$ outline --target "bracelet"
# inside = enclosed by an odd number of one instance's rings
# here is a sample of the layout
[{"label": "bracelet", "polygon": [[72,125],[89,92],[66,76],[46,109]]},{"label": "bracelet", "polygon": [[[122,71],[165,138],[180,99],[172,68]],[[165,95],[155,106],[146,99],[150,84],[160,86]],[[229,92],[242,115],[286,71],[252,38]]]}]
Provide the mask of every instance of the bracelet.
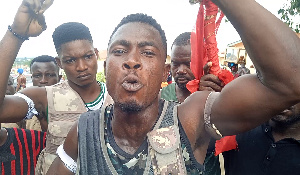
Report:
[{"label": "bracelet", "polygon": [[28,37],[24,37],[18,34],[13,31],[10,25],[8,25],[8,30],[16,37],[21,40],[26,41],[24,40],[29,40],[29,38]]}]

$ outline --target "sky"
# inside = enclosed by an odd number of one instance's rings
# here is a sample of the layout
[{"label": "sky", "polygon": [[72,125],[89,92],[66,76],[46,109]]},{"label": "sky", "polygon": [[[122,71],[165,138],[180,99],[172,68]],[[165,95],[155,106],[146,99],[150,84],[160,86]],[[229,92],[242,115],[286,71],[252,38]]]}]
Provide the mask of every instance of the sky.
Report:
[{"label": "sky", "polygon": [[[191,31],[194,27],[199,7],[199,5],[190,5],[188,0],[105,0],[54,0],[53,4],[45,13],[46,21],[48,28],[40,36],[32,38],[28,41],[24,42],[19,52],[17,57],[23,57],[32,58],[41,55],[47,55],[56,56],[56,54],[51,36],[55,28],[61,24],[67,22],[80,22],[89,27],[93,37],[95,47],[99,50],[106,50],[108,41],[111,34],[115,27],[123,17],[133,13],[144,13],[153,16],[163,28],[166,34],[168,45],[168,54],[170,54],[170,47],[176,37],[181,33]],[[1,18],[0,23],[0,38],[4,35],[7,30],[7,26],[12,24],[15,14],[22,0],[2,0],[0,8],[0,14]],[[240,40],[240,38],[236,31],[230,23],[223,20],[222,22],[217,36],[218,46],[221,51],[226,49],[227,44]],[[277,16],[277,12],[287,0],[256,0],[258,2],[272,13]]]}]

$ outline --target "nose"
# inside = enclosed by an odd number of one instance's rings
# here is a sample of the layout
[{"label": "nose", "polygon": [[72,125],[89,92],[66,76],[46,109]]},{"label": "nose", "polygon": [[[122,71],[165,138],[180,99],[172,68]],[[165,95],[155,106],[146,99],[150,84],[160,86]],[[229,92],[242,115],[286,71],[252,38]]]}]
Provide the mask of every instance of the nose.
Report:
[{"label": "nose", "polygon": [[87,67],[86,63],[84,59],[79,59],[75,62],[77,63],[76,68],[77,71],[82,72],[86,70],[87,68]]},{"label": "nose", "polygon": [[123,66],[122,64],[123,69],[127,69],[131,70],[131,69],[135,70],[143,68],[142,67],[142,62],[141,64],[140,54],[138,53],[131,53],[133,54],[128,54],[128,59],[124,61]]},{"label": "nose", "polygon": [[44,75],[42,75],[42,77],[39,82],[41,83],[39,84],[46,84],[48,81],[47,77]]},{"label": "nose", "polygon": [[186,65],[185,67],[182,63],[178,68],[176,72],[178,74],[183,75],[181,74],[186,74],[187,73],[186,69]]}]

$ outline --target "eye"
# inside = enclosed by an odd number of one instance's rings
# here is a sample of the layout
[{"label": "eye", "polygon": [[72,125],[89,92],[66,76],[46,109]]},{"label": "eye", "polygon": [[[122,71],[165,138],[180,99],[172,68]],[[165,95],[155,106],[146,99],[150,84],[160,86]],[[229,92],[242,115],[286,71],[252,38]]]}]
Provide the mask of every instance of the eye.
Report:
[{"label": "eye", "polygon": [[152,57],[156,55],[153,51],[143,51],[141,54],[147,57]]},{"label": "eye", "polygon": [[172,62],[172,64],[174,67],[178,67],[180,65],[178,63]]},{"label": "eye", "polygon": [[189,62],[187,63],[184,64],[189,68],[190,68],[190,63]]},{"label": "eye", "polygon": [[127,53],[127,50],[123,49],[116,49],[112,51],[113,54],[117,56],[119,56],[125,53]]},{"label": "eye", "polygon": [[41,74],[33,74],[32,77],[35,78],[40,78],[41,76]]},{"label": "eye", "polygon": [[75,58],[71,58],[64,61],[64,62],[68,64],[74,63],[76,60]]},{"label": "eye", "polygon": [[85,57],[86,59],[90,59],[95,55],[93,54],[88,54],[90,55],[86,55]]},{"label": "eye", "polygon": [[47,76],[45,77],[55,77],[57,75],[55,73],[51,73],[53,74],[50,73],[45,75]]}]

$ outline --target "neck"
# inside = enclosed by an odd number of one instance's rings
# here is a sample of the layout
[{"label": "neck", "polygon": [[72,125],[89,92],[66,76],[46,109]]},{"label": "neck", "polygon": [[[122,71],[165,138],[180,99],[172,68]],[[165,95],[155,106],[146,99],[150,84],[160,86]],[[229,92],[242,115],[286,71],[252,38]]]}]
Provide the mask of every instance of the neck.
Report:
[{"label": "neck", "polygon": [[186,88],[183,89],[178,87],[177,83],[175,87],[176,95],[176,96],[178,100],[180,103],[184,102],[185,99],[191,94],[189,90]]},{"label": "neck", "polygon": [[114,137],[118,146],[122,148],[126,152],[130,153],[134,153],[140,146],[146,138],[147,134],[151,130],[155,123],[158,117],[159,110],[158,103],[158,99],[156,99],[155,102],[138,112],[126,112],[122,111],[120,107],[114,106],[113,116],[112,123],[112,129]]},{"label": "neck", "polygon": [[88,85],[84,86],[79,86],[70,81],[68,81],[69,86],[80,95],[81,98],[83,99],[84,103],[88,103],[93,101],[97,98],[101,91],[101,87],[98,84],[96,80],[94,82]]},{"label": "neck", "polygon": [[270,121],[269,124],[270,124],[272,128],[272,132],[275,142],[276,142],[285,138],[293,138],[297,140],[300,140],[300,121],[294,123],[289,125],[280,124],[273,121]]}]

